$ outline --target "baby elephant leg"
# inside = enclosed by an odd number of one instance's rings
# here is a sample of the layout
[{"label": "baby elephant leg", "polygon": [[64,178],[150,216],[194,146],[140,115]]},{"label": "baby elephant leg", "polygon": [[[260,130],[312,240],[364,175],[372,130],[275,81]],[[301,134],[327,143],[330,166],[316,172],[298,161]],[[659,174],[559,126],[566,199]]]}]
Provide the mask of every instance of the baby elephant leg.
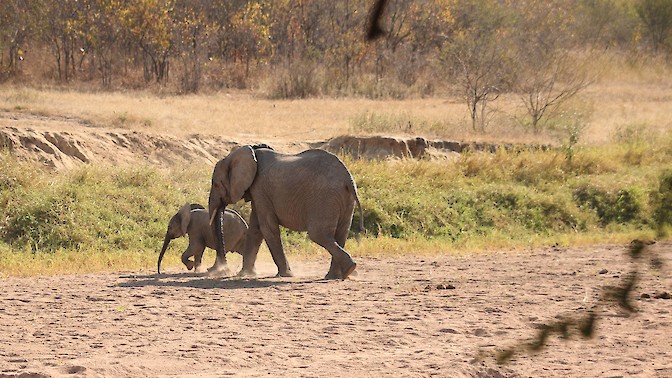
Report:
[{"label": "baby elephant leg", "polygon": [[[195,269],[195,271],[199,271],[202,260],[203,250],[204,252],[205,247],[200,245],[196,245],[190,244],[187,248],[183,253],[181,259],[183,263],[189,271],[190,270]],[[189,259],[194,256],[194,260]]]},{"label": "baby elephant leg", "polygon": [[181,259],[182,262],[188,270],[192,270],[194,267],[194,261],[189,258],[193,257],[193,253],[188,249],[183,252]]}]

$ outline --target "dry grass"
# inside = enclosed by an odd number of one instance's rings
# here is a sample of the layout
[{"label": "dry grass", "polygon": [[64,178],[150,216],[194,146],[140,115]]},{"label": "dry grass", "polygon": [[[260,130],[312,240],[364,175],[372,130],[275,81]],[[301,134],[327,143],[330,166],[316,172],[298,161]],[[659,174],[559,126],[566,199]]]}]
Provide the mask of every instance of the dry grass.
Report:
[{"label": "dry grass", "polygon": [[[195,133],[223,135],[240,138],[262,135],[267,138],[277,138],[303,141],[321,139],[350,132],[349,123],[351,118],[363,112],[394,112],[401,111],[420,114],[429,119],[442,119],[455,112],[450,110],[460,108],[463,104],[451,104],[442,99],[410,100],[406,101],[351,99],[270,100],[257,98],[248,93],[220,93],[216,94],[162,97],[147,92],[127,93],[87,93],[44,89],[40,90],[11,87],[5,87],[0,98],[0,109],[8,111],[19,111],[51,117],[63,117],[80,119],[100,127],[117,127],[142,131],[179,135]],[[39,119],[33,126],[40,127]]]},{"label": "dry grass", "polygon": [[[39,116],[21,126],[55,126],[54,122],[60,122],[59,128],[66,129],[84,122],[94,127],[120,128],[165,134],[182,135],[195,133],[220,135],[244,141],[261,137],[265,140],[302,141],[320,140],[347,133],[364,133],[352,129],[353,120],[365,114],[376,113],[399,121],[410,120],[417,124],[427,123],[441,126],[430,130],[414,128],[407,130],[391,129],[386,133],[468,140],[547,143],[558,141],[550,134],[533,135],[518,128],[515,120],[523,111],[517,96],[503,96],[493,104],[498,110],[485,135],[470,131],[468,110],[461,98],[455,97],[397,100],[373,100],[358,98],[323,98],[300,100],[272,100],[260,98],[249,92],[223,92],[205,95],[163,96],[148,92],[126,92],[104,93],[81,92],[50,88],[34,89],[5,86],[0,97],[0,110],[25,112]],[[601,144],[610,141],[615,133],[624,128],[635,127],[654,133],[672,130],[672,77],[665,66],[659,63],[634,67],[621,62],[607,64],[601,75],[601,81],[591,86],[578,97],[574,102],[589,104],[593,114],[588,119],[589,124],[582,136],[582,143]],[[0,116],[0,126],[8,125]]]}]

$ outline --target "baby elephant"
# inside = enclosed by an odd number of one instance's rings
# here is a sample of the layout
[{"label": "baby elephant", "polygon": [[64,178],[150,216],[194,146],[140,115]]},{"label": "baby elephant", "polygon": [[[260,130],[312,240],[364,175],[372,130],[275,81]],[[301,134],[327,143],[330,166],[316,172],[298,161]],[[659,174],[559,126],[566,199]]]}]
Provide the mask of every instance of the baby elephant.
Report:
[{"label": "baby elephant", "polygon": [[[190,243],[180,258],[189,271],[194,268],[199,273],[203,253],[206,247],[216,250],[217,239],[213,232],[209,222],[208,212],[204,207],[198,204],[191,204],[187,203],[171,218],[161,251],[158,260],[158,271],[160,275],[160,265],[165,252],[171,240],[188,234]],[[242,253],[244,246],[248,225],[238,213],[227,208],[222,214],[222,231],[225,250]],[[217,261],[209,270],[226,268],[226,261]],[[189,259],[193,256],[194,260]]]}]

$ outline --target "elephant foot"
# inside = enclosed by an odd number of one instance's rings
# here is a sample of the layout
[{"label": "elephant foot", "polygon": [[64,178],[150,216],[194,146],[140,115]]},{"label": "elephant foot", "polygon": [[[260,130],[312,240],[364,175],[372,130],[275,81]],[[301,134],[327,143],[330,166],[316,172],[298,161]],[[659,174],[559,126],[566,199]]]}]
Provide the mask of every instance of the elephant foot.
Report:
[{"label": "elephant foot", "polygon": [[342,279],[336,273],[332,272],[328,272],[327,275],[325,275],[324,279],[327,280],[331,280]]},{"label": "elephant foot", "polygon": [[232,273],[228,267],[227,265],[218,265],[216,264],[206,270],[208,271],[207,275],[210,276],[230,276]]},{"label": "elephant foot", "polygon": [[256,277],[257,275],[255,270],[253,269],[247,269],[243,268],[236,276],[242,278],[249,278]]},{"label": "elephant foot", "polygon": [[280,277],[294,277],[294,275],[292,271],[291,270],[287,270],[287,271],[280,272],[280,271],[277,273],[275,277],[277,278]]},{"label": "elephant foot", "polygon": [[340,267],[332,261],[332,265],[329,271],[325,277],[325,279],[332,280],[339,279],[344,280],[354,273],[356,267],[356,263],[351,260],[346,263],[346,268]]},{"label": "elephant foot", "polygon": [[342,275],[342,279],[344,280],[347,278],[355,271],[356,267],[356,263],[352,262],[347,268],[343,270]]}]

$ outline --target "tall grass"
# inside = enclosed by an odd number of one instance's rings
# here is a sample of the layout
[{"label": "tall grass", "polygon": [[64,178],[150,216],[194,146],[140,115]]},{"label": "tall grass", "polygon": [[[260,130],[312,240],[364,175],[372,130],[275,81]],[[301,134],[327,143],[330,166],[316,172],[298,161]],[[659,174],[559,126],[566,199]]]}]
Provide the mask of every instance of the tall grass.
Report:
[{"label": "tall grass", "polygon": [[[344,157],[357,182],[364,211],[365,236],[360,243],[350,242],[347,247],[355,256],[415,253],[436,253],[507,247],[514,248],[560,243],[624,241],[638,234],[654,235],[661,227],[669,231],[671,222],[669,205],[671,193],[672,137],[668,134],[653,144],[643,141],[647,153],[633,160],[631,142],[578,149],[570,162],[559,151],[499,151],[493,154],[479,153],[464,154],[457,161],[360,161]],[[183,167],[164,170],[141,166],[128,168],[86,166],[61,174],[47,172],[2,153],[0,157],[0,205],[3,210],[0,220],[0,274],[18,275],[138,269],[153,269],[167,222],[182,204],[188,201],[206,204],[211,166]],[[290,257],[321,255],[325,253],[302,234],[284,230],[285,247]],[[177,253],[169,253],[165,266],[178,265]],[[237,207],[247,218],[250,206],[239,203]],[[187,241],[178,239],[171,248],[182,249]]]},{"label": "tall grass", "polygon": [[[375,166],[361,162],[351,162],[364,201],[365,221],[370,235],[383,235],[401,239],[441,239],[453,245],[485,245],[491,243],[522,246],[529,240],[549,241],[569,235],[634,231],[653,228],[652,214],[655,206],[651,204],[651,199],[658,186],[658,177],[663,174],[659,165],[647,166],[620,164],[627,161],[626,154],[617,148],[609,149],[582,149],[570,164],[560,152],[523,151],[515,152],[499,151],[495,154],[467,154],[455,163],[440,163],[428,161],[380,162]],[[655,153],[670,163],[662,145]]]},{"label": "tall grass", "polygon": [[189,182],[208,182],[204,179],[180,181],[185,178],[182,173],[165,172],[146,167],[124,168],[86,166],[66,173],[54,174],[43,171],[38,167],[18,162],[6,153],[0,156],[0,205],[3,209],[3,217],[0,221],[0,271],[12,273],[50,270],[70,272],[97,270],[110,268],[123,269],[145,266],[154,259],[157,246],[165,232],[168,218],[186,201],[203,202],[205,197],[203,185],[193,186]]}]

